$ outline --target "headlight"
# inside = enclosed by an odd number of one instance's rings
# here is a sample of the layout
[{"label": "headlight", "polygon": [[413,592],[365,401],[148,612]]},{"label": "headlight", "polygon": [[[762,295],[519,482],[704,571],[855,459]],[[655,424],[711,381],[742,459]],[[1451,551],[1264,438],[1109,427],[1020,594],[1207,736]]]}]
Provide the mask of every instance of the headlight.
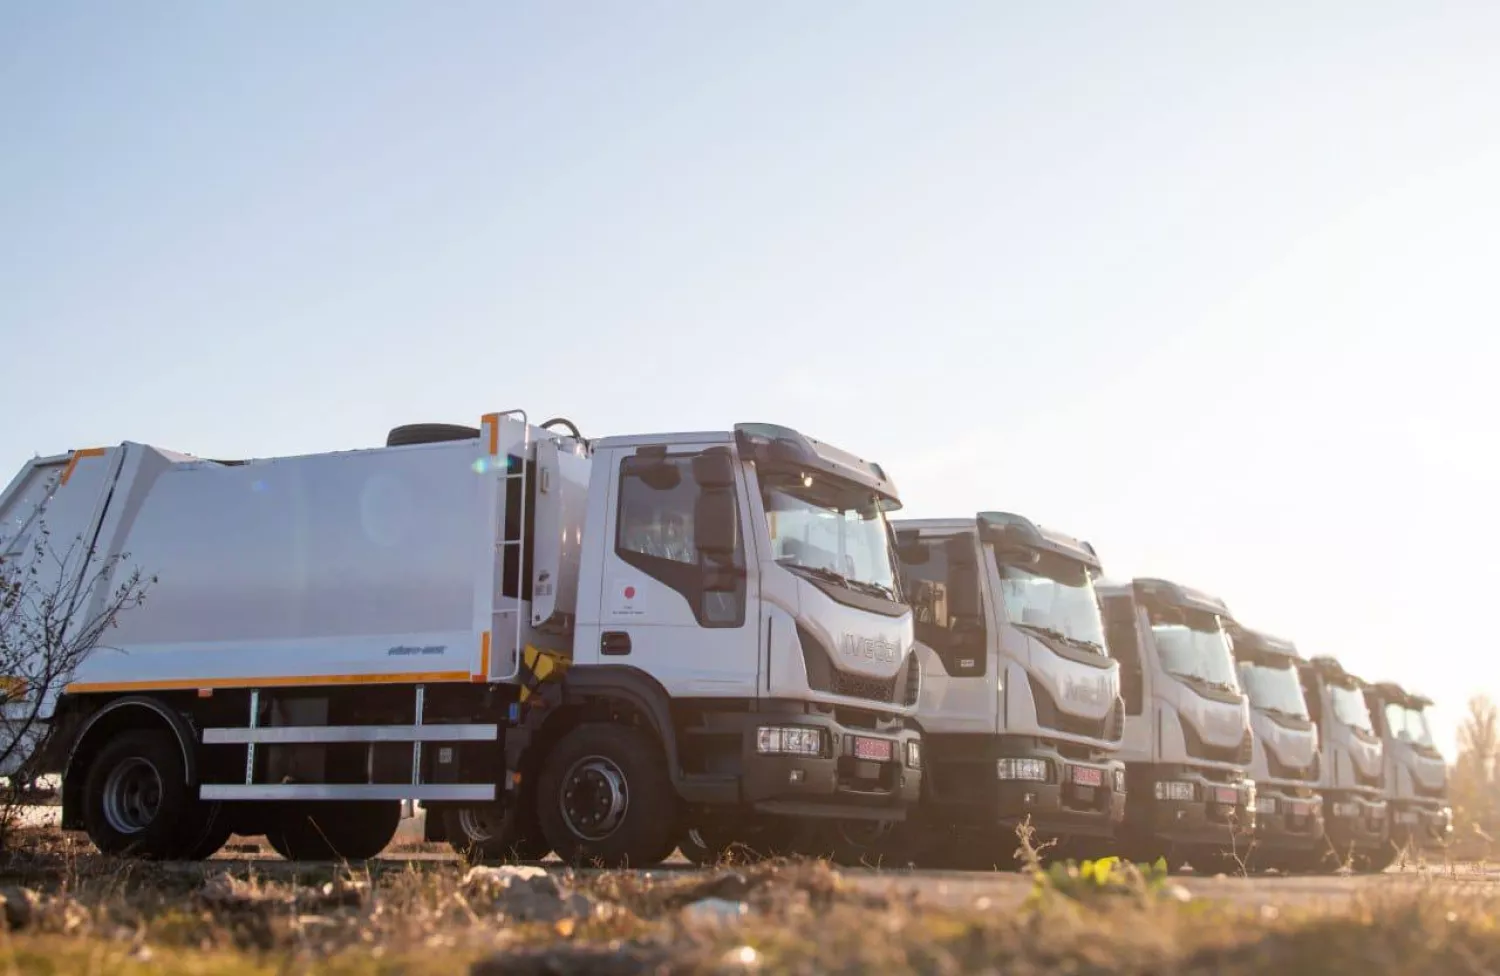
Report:
[{"label": "headlight", "polygon": [[1122,793],[1126,793],[1126,777],[1124,769],[1116,768],[1112,772],[1112,776],[1113,788],[1115,792]]},{"label": "headlight", "polygon": [[1257,798],[1254,805],[1257,814],[1272,815],[1276,813],[1277,805],[1275,798],[1267,796]]},{"label": "headlight", "polygon": [[1332,814],[1336,817],[1350,818],[1359,816],[1360,809],[1358,804],[1350,802],[1334,802],[1331,807]]},{"label": "headlight", "polygon": [[757,752],[766,755],[785,755],[820,756],[824,753],[822,730],[814,728],[780,727],[760,727],[757,731]]},{"label": "headlight", "polygon": [[1156,799],[1166,801],[1192,801],[1196,799],[1196,788],[1194,783],[1179,781],[1157,781],[1154,786]]},{"label": "headlight", "polygon": [[921,744],[919,740],[909,740],[906,744],[906,763],[909,768],[916,769],[922,769],[922,761]]},{"label": "headlight", "polygon": [[1040,782],[1046,782],[1049,778],[1047,761],[1040,759],[1001,758],[997,760],[997,777],[1001,780],[1018,780]]}]

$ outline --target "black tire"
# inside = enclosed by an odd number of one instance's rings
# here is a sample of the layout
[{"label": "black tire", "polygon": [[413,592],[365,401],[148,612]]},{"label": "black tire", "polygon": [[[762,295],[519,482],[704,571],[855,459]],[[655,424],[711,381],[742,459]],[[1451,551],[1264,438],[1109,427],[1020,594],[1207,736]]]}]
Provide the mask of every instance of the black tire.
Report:
[{"label": "black tire", "polygon": [[498,804],[450,807],[442,812],[444,831],[453,850],[466,860],[474,863],[493,862],[540,861],[552,852],[536,820],[533,796],[526,792],[518,801],[518,807],[508,815]]},{"label": "black tire", "polygon": [[266,835],[270,846],[283,857],[291,861],[364,860],[376,857],[389,845],[399,826],[402,805],[397,801],[316,801],[303,804],[287,804]]},{"label": "black tire", "polygon": [[537,811],[542,830],[552,850],[567,863],[612,867],[648,867],[664,861],[675,848],[679,835],[678,799],[669,776],[662,748],[654,738],[640,729],[602,723],[581,725],[565,735],[544,759],[537,791]]},{"label": "black tire", "polygon": [[206,860],[220,851],[233,833],[231,819],[216,803],[196,841],[182,856],[187,860]]},{"label": "black tire", "polygon": [[387,437],[386,446],[399,446],[473,439],[481,435],[480,429],[459,425],[436,423],[417,423],[399,426],[390,430]]},{"label": "black tire", "polygon": [[180,827],[185,817],[192,816],[196,802],[186,781],[181,746],[173,734],[155,729],[126,732],[107,743],[90,762],[83,787],[83,819],[88,836],[101,853],[157,860],[180,858],[186,846]]}]

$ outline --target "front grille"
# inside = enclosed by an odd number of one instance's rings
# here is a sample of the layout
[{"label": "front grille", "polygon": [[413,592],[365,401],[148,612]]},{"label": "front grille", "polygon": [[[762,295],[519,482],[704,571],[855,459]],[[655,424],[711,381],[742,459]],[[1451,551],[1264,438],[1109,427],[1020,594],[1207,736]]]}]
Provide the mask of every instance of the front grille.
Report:
[{"label": "front grille", "polygon": [[1036,709],[1038,722],[1041,726],[1074,735],[1103,740],[1109,737],[1107,733],[1113,716],[1108,713],[1103,718],[1095,719],[1079,716],[1061,711],[1049,690],[1028,673],[1028,680]]},{"label": "front grille", "polygon": [[911,652],[903,668],[905,672],[905,691],[903,701],[906,706],[914,706],[919,702],[922,676],[920,663],[917,659],[915,652]]},{"label": "front grille", "polygon": [[1312,763],[1305,767],[1300,768],[1287,765],[1280,761],[1273,750],[1267,745],[1266,754],[1269,774],[1272,778],[1280,780],[1311,782],[1317,779],[1316,754],[1314,754]]},{"label": "front grille", "polygon": [[1184,736],[1186,750],[1189,756],[1202,760],[1229,764],[1248,765],[1253,757],[1253,740],[1249,731],[1246,731],[1240,743],[1234,746],[1222,746],[1210,745],[1204,742],[1190,723],[1184,720],[1181,724]]},{"label": "front grille", "polygon": [[1125,704],[1122,697],[1117,696],[1109,716],[1106,738],[1113,742],[1123,740],[1125,720]]},{"label": "front grille", "polygon": [[[913,680],[911,672],[919,670],[914,652],[909,652],[901,670],[892,678],[880,678],[850,673],[838,669],[830,652],[814,634],[799,624],[797,631],[811,690],[890,705],[896,703],[899,688],[903,696],[911,695],[914,684],[920,680],[920,676]],[[916,704],[913,698],[905,704]]]}]

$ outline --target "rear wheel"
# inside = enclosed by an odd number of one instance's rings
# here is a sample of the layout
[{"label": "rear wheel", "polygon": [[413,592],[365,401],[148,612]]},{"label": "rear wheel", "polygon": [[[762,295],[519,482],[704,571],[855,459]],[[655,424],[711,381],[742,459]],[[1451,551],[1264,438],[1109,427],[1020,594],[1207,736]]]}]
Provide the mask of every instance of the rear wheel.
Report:
[{"label": "rear wheel", "polygon": [[618,867],[646,867],[659,863],[671,854],[678,839],[678,800],[666,768],[666,760],[658,741],[641,729],[602,723],[591,723],[577,727],[563,737],[545,759],[537,790],[537,815],[548,844],[565,862]]},{"label": "rear wheel", "polygon": [[443,812],[444,829],[450,845],[460,856],[472,862],[499,861],[528,861],[544,859],[551,850],[536,820],[534,798],[528,794],[518,800],[518,806],[508,817],[505,809],[496,803],[449,808]]},{"label": "rear wheel", "polygon": [[181,748],[175,736],[165,731],[139,730],[123,733],[103,747],[89,765],[83,790],[83,817],[89,838],[102,853],[153,859],[171,859],[183,855],[184,844],[180,827],[185,817],[192,817],[196,803],[186,779]]},{"label": "rear wheel", "polygon": [[290,803],[279,811],[266,836],[273,849],[285,859],[297,861],[324,860],[367,860],[380,854],[393,838],[399,826],[402,805],[397,801],[321,801],[302,804]]}]

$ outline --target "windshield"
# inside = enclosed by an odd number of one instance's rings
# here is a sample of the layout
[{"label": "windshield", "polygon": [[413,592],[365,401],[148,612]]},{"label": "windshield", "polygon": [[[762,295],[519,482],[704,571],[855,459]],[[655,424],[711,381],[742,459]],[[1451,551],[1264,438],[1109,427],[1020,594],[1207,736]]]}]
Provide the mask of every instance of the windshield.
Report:
[{"label": "windshield", "polygon": [[1101,651],[1105,648],[1102,620],[1092,578],[1083,564],[1054,554],[1042,553],[1035,564],[1021,566],[1006,562],[997,551],[995,557],[1007,617],[1011,622],[1055,632],[1070,642],[1087,645]]},{"label": "windshield", "polygon": [[1387,703],[1384,709],[1386,722],[1390,729],[1391,735],[1397,739],[1432,748],[1434,744],[1425,710],[1406,707],[1397,703]]},{"label": "windshield", "polygon": [[1209,685],[1237,692],[1239,687],[1228,639],[1217,616],[1206,612],[1175,609],[1168,611],[1153,610],[1150,614],[1152,633],[1163,667],[1176,676],[1199,680]]},{"label": "windshield", "polygon": [[1297,671],[1291,665],[1279,666],[1245,662],[1239,665],[1238,673],[1242,685],[1248,694],[1252,707],[1305,719],[1309,717],[1303,691]]},{"label": "windshield", "polygon": [[851,583],[878,590],[891,599],[896,599],[895,576],[888,525],[882,503],[876,495],[853,484],[824,477],[805,476],[793,479],[772,477],[761,484],[774,560],[789,568],[834,575]]},{"label": "windshield", "polygon": [[1372,720],[1364,695],[1359,689],[1330,683],[1330,690],[1334,715],[1340,722],[1355,729],[1372,733],[1374,732]]}]

